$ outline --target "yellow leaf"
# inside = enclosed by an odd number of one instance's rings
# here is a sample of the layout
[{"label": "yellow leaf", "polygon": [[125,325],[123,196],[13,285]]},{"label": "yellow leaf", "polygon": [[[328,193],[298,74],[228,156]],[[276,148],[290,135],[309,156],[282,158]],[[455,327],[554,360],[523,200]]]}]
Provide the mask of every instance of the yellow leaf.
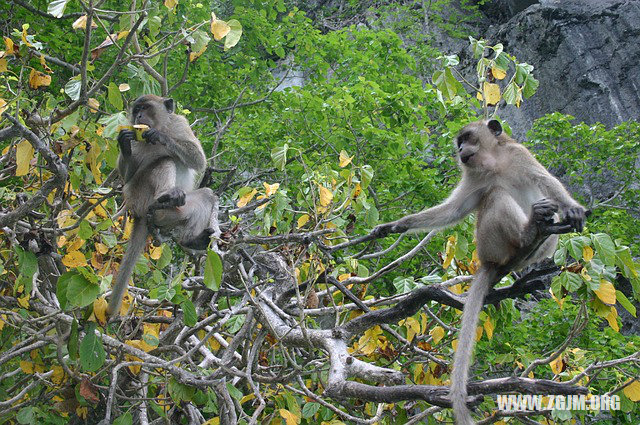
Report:
[{"label": "yellow leaf", "polygon": [[310,216],[307,214],[305,214],[298,218],[297,223],[297,228],[301,228],[302,227],[310,220]]},{"label": "yellow leaf", "polygon": [[280,409],[279,412],[282,417],[286,421],[286,425],[298,425],[300,422],[300,417],[299,417],[293,413],[285,409]]},{"label": "yellow leaf", "polygon": [[604,279],[601,279],[599,288],[595,291],[594,291],[598,298],[605,304],[612,305],[616,303],[616,295],[614,285]]},{"label": "yellow leaf", "polygon": [[477,96],[479,100],[483,100],[483,95],[488,105],[494,105],[498,103],[501,99],[500,88],[497,84],[485,82],[483,86],[483,93],[478,93]]},{"label": "yellow leaf", "polygon": [[363,335],[358,341],[358,346],[360,350],[363,354],[368,355],[372,354],[376,349],[378,347],[379,339],[382,335],[382,329],[377,325],[365,331]]},{"label": "yellow leaf", "polygon": [[584,246],[582,252],[583,250],[583,259],[588,262],[593,258],[594,254],[594,253],[593,249],[589,246]]},{"label": "yellow leaf", "polygon": [[5,100],[0,98],[0,114],[1,114],[8,108],[7,103]]},{"label": "yellow leaf", "polygon": [[352,160],[354,157],[353,156],[349,157],[346,151],[342,150],[341,151],[339,157],[339,165],[342,169],[343,168],[350,164]]},{"label": "yellow leaf", "polygon": [[[81,29],[86,29],[87,15],[82,15],[82,16],[75,20],[72,25],[72,28],[76,30]],[[97,28],[98,26],[95,21],[95,19],[92,19],[91,26],[93,28]]]},{"label": "yellow leaf", "polygon": [[154,247],[150,250],[149,257],[154,260],[158,260],[161,257],[163,249],[161,244],[161,246]]},{"label": "yellow leaf", "polygon": [[102,174],[99,167],[98,162],[98,158],[101,152],[101,148],[100,148],[99,144],[95,142],[91,144],[91,148],[87,154],[85,159],[88,163],[94,179],[97,184],[102,184]]},{"label": "yellow leaf", "polygon": [[408,317],[405,321],[405,325],[407,329],[407,338],[410,342],[414,339],[415,335],[419,334],[420,330],[420,324],[416,319],[412,317]]},{"label": "yellow leaf", "polygon": [[493,320],[491,318],[487,318],[484,323],[483,326],[488,338],[488,339],[492,339],[493,334],[494,326]]},{"label": "yellow leaf", "polygon": [[618,314],[616,309],[613,305],[610,308],[610,313],[606,316],[606,320],[607,320],[611,328],[617,332],[619,332],[619,326],[617,320]]},{"label": "yellow leaf", "polygon": [[213,33],[215,41],[219,41],[223,38],[229,33],[231,29],[229,25],[224,21],[217,19],[214,13],[212,13],[211,28],[210,28],[212,35]]},{"label": "yellow leaf", "polygon": [[87,102],[87,106],[89,107],[89,111],[92,113],[97,113],[99,108],[100,104],[98,100],[94,98],[89,98]]},{"label": "yellow leaf", "polygon": [[57,385],[61,385],[65,380],[66,382],[64,369],[60,366],[55,365],[52,367],[53,373],[51,379],[52,382]]},{"label": "yellow leaf", "polygon": [[69,268],[75,268],[87,265],[87,261],[83,253],[79,251],[72,251],[67,253],[62,259],[62,263]]},{"label": "yellow leaf", "polygon": [[78,416],[84,420],[86,420],[86,419],[88,415],[88,407],[84,406],[80,406],[76,407],[75,411]]},{"label": "yellow leaf", "polygon": [[29,76],[29,84],[32,89],[37,89],[41,86],[49,86],[51,83],[51,76],[32,69]]},{"label": "yellow leaf", "polygon": [[6,50],[5,56],[14,55],[16,50],[14,43],[11,38],[7,37],[4,38],[4,39]]},{"label": "yellow leaf", "polygon": [[333,198],[333,193],[328,189],[323,186],[319,186],[320,200],[320,202],[321,206],[326,207],[330,204]]},{"label": "yellow leaf", "polygon": [[342,282],[346,280],[351,277],[351,273],[346,273],[339,275],[338,278],[339,281]]},{"label": "yellow leaf", "polygon": [[640,382],[637,380],[628,385],[623,389],[623,393],[632,401],[636,402],[640,401]]},{"label": "yellow leaf", "polygon": [[251,400],[255,398],[255,394],[253,393],[246,395],[240,400],[240,404],[242,404],[246,402],[247,401]]},{"label": "yellow leaf", "polygon": [[19,305],[24,308],[27,309],[29,308],[29,302],[30,296],[27,292],[23,297],[18,297],[17,300]]},{"label": "yellow leaf", "polygon": [[189,61],[192,62],[198,58],[206,51],[207,47],[205,44],[198,52],[190,52],[189,57]]},{"label": "yellow leaf", "polygon": [[6,322],[7,316],[5,314],[1,314],[3,315],[0,315],[0,332],[3,329]]},{"label": "yellow leaf", "polygon": [[443,262],[443,268],[447,268],[450,266],[455,254],[456,242],[456,236],[451,235],[448,239],[446,244],[445,253],[445,258]]},{"label": "yellow leaf", "polygon": [[203,425],[220,425],[220,418],[218,417],[214,417],[206,421]]},{"label": "yellow leaf", "polygon": [[458,340],[459,339],[454,339],[451,344],[454,351],[455,352],[457,350]]},{"label": "yellow leaf", "polygon": [[278,189],[280,184],[279,183],[275,183],[271,185],[265,182],[263,182],[263,185],[265,189],[265,195],[268,197],[276,193]]},{"label": "yellow leaf", "polygon": [[476,329],[476,335],[475,340],[478,341],[481,339],[483,332],[483,328],[480,326],[479,325]]},{"label": "yellow leaf", "polygon": [[105,245],[101,243],[96,243],[95,246],[96,251],[103,255],[105,255],[108,251],[108,247]]},{"label": "yellow leaf", "polygon": [[16,176],[22,176],[28,174],[30,167],[30,163],[34,156],[34,148],[27,140],[23,140],[17,144],[16,149],[16,162],[17,166],[16,171]]},{"label": "yellow leaf", "polygon": [[80,238],[75,238],[71,244],[67,247],[67,251],[75,251],[80,249],[83,245],[85,241],[84,239]]},{"label": "yellow leaf", "polygon": [[120,92],[125,92],[129,90],[130,90],[130,85],[126,83],[123,83],[119,85],[118,88]]},{"label": "yellow leaf", "polygon": [[497,67],[492,67],[494,68],[491,68],[492,75],[493,75],[495,79],[500,80],[504,79],[506,76],[506,71],[503,70]]},{"label": "yellow leaf", "polygon": [[257,189],[253,189],[252,191],[239,198],[237,202],[237,206],[241,208],[242,207],[246,206],[253,198],[257,192]]},{"label": "yellow leaf", "polygon": [[35,366],[33,362],[28,361],[24,360],[20,360],[20,367],[22,371],[26,374],[33,374],[35,370]]},{"label": "yellow leaf", "polygon": [[164,3],[165,7],[166,7],[171,10],[175,8],[175,7],[178,3],[178,0],[165,0]]},{"label": "yellow leaf", "polygon": [[93,312],[100,325],[105,326],[107,322],[106,312],[107,308],[107,302],[104,297],[99,297],[94,301],[93,306]]},{"label": "yellow leaf", "polygon": [[5,72],[8,70],[8,64],[6,59],[2,58],[0,60],[0,73]]},{"label": "yellow leaf", "polygon": [[130,309],[133,302],[133,298],[129,293],[127,289],[123,297],[122,304],[120,308],[120,315],[125,317],[128,313]]},{"label": "yellow leaf", "polygon": [[22,34],[22,42],[28,46],[29,47],[33,47],[33,45],[28,41],[27,37],[28,35],[27,30],[29,25],[27,24],[23,24],[22,29],[23,27]]},{"label": "yellow leaf", "polygon": [[561,373],[563,369],[564,363],[562,356],[558,356],[558,357],[549,363],[549,365],[553,373],[557,375]]},{"label": "yellow leaf", "polygon": [[435,327],[431,329],[429,333],[433,339],[433,343],[436,344],[440,341],[441,341],[445,334],[445,329],[440,326],[435,326]]},{"label": "yellow leaf", "polygon": [[117,40],[123,39],[123,38],[127,37],[130,31],[129,30],[125,30],[117,33]]}]

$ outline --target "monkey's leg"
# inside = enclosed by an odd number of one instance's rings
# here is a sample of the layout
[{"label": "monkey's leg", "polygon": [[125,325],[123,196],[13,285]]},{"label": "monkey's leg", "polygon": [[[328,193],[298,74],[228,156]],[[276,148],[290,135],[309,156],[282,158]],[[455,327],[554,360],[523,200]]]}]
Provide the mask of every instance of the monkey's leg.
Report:
[{"label": "monkey's leg", "polygon": [[211,227],[211,219],[217,200],[216,196],[210,188],[202,188],[197,190],[191,191],[186,193],[184,205],[176,208],[164,209],[156,212],[154,219],[156,225],[161,228],[165,227],[175,229],[172,233],[180,245],[191,249],[202,250],[207,248],[210,238],[214,231]]}]

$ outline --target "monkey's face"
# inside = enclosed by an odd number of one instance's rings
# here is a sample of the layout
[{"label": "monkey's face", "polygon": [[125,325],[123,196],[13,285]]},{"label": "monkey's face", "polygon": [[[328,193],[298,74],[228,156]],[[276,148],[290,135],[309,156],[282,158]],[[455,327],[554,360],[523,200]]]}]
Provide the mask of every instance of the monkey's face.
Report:
[{"label": "monkey's face", "polygon": [[498,137],[502,132],[502,128],[499,122],[495,120],[487,122],[476,122],[469,124],[462,129],[455,140],[455,144],[459,161],[462,166],[472,169],[492,169],[495,165],[496,150],[500,145],[500,141]]},{"label": "monkey's face", "polygon": [[148,126],[151,128],[155,127],[155,123],[157,122],[153,105],[149,102],[136,102],[132,109],[132,120],[133,124],[143,124]]}]

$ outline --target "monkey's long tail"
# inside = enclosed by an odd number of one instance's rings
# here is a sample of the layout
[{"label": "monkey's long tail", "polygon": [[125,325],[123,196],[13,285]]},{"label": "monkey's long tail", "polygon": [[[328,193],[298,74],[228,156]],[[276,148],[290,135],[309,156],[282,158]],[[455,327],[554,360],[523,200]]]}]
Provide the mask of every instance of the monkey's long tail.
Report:
[{"label": "monkey's long tail", "polygon": [[496,276],[495,269],[482,266],[477,272],[467,296],[462,317],[462,324],[454,357],[454,364],[451,379],[450,397],[452,401],[456,425],[473,425],[474,422],[466,405],[467,393],[467,386],[471,361],[476,335],[476,329],[480,312],[483,306],[485,297]]},{"label": "monkey's long tail", "polygon": [[107,311],[110,316],[118,315],[122,301],[122,299],[137,260],[144,250],[148,233],[145,218],[134,218],[133,226],[127,249],[121,262],[113,285],[113,289]]}]

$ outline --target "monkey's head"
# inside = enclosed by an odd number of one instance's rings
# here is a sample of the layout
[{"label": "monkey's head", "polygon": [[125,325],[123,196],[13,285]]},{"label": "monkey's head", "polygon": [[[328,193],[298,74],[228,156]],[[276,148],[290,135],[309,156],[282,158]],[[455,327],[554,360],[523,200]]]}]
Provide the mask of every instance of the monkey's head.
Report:
[{"label": "monkey's head", "polygon": [[168,122],[168,116],[174,112],[175,106],[173,99],[169,98],[164,98],[150,94],[141,96],[133,102],[131,113],[131,122],[134,124],[143,124],[148,126],[151,128],[158,127],[162,124]]},{"label": "monkey's head", "polygon": [[502,127],[499,121],[495,120],[473,122],[467,125],[460,131],[454,142],[460,164],[464,167],[470,169],[490,170],[495,167],[498,154],[497,150],[511,139],[503,133]]}]

